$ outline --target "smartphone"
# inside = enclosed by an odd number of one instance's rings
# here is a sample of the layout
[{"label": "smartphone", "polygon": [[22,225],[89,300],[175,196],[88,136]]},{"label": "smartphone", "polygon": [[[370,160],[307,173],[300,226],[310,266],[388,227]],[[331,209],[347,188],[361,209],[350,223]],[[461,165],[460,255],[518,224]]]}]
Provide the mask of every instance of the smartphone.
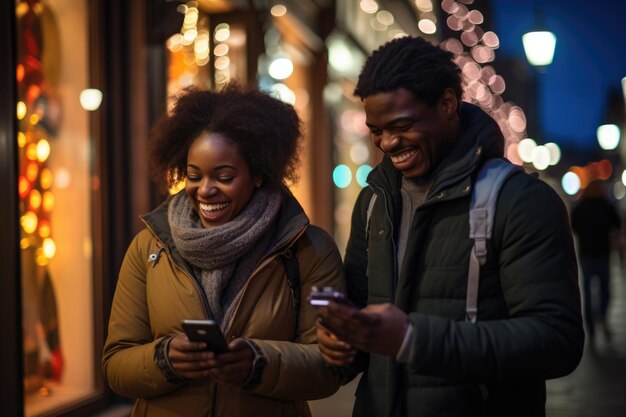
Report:
[{"label": "smartphone", "polygon": [[309,299],[310,304],[316,306],[327,306],[331,300],[337,302],[337,303],[350,304],[350,303],[345,294],[339,291],[335,290],[331,287],[324,287],[320,289],[319,287],[313,286]]},{"label": "smartphone", "polygon": [[207,350],[220,354],[228,351],[227,343],[223,334],[217,322],[212,320],[182,320],[182,328],[187,336],[191,341],[207,343]]}]

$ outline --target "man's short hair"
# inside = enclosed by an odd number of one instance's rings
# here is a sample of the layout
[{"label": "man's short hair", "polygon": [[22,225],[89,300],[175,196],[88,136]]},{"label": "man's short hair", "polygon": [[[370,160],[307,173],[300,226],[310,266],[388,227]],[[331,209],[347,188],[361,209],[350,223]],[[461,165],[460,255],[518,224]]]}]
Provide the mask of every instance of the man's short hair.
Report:
[{"label": "man's short hair", "polygon": [[461,72],[458,66],[453,60],[452,54],[432,44],[420,37],[405,36],[385,43],[371,54],[364,64],[355,89],[354,94],[362,99],[375,94],[404,88],[412,92],[418,100],[424,101],[431,105],[435,104],[447,88],[453,88],[460,102],[462,94],[462,87]]}]

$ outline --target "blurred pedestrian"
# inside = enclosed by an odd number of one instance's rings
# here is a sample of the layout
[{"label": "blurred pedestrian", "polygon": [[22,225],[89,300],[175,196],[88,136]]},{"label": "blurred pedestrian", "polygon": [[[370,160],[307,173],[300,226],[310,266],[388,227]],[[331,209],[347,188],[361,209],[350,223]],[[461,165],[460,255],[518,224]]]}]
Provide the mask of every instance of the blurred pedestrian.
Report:
[{"label": "blurred pedestrian", "polygon": [[[610,256],[612,251],[621,248],[621,220],[614,205],[607,197],[607,191],[605,183],[600,181],[593,181],[583,192],[581,200],[572,210],[572,228],[578,239],[578,254],[583,276],[584,319],[589,339],[593,339],[595,335],[595,327],[598,323],[606,338],[610,341],[611,331],[607,319],[607,312],[610,300]],[[596,280],[593,278],[597,278],[599,298],[597,304],[594,298],[594,289]]]},{"label": "blurred pedestrian", "polygon": [[[315,331],[316,309],[304,301],[311,286],[344,288],[341,257],[331,236],[312,224],[285,182],[295,180],[302,123],[293,107],[257,90],[230,85],[218,92],[190,89],[179,96],[169,116],[163,118],[153,130],[149,155],[156,177],[173,185],[184,180],[184,188],[143,218],[145,225],[129,246],[121,268],[112,307],[103,358],[104,376],[114,392],[136,400],[132,416],[294,417],[311,415],[306,401],[330,396],[339,388],[339,376],[324,363],[316,345]],[[181,321],[187,319],[211,319],[218,322],[228,344],[228,351],[221,353],[201,342],[193,342],[182,332]]]}]

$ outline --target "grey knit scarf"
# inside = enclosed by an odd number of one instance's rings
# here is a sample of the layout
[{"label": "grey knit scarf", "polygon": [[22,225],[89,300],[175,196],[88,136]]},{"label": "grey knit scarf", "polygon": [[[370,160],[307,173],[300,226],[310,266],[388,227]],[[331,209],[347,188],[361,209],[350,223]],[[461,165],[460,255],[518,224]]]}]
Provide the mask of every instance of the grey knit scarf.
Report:
[{"label": "grey knit scarf", "polygon": [[223,329],[227,327],[242,288],[269,245],[277,216],[284,197],[280,191],[264,187],[256,190],[248,204],[237,217],[222,225],[204,228],[186,193],[181,191],[171,199],[168,209],[168,219],[174,242],[182,257],[192,264],[206,295],[213,318],[218,321]]}]

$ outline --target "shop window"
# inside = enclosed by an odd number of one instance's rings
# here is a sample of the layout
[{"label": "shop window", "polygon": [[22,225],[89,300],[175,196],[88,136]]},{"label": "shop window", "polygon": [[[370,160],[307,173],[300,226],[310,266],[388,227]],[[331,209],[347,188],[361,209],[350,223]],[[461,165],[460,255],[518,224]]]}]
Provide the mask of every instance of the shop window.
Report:
[{"label": "shop window", "polygon": [[19,195],[22,298],[24,408],[26,416],[45,415],[69,408],[94,394],[96,387],[94,328],[91,194],[96,181],[91,178],[92,152],[87,108],[91,97],[91,108],[96,108],[100,97],[97,90],[80,94],[88,85],[88,16],[86,0],[30,0],[16,2],[17,42],[18,121]]},{"label": "shop window", "polygon": [[[198,8],[194,2],[179,6],[178,11],[184,15],[183,23],[179,33],[173,34],[166,42],[168,53],[167,94],[170,98],[182,89],[193,85],[201,88],[218,89],[225,85],[232,80],[247,83],[249,74],[248,61],[249,48],[248,33],[245,22],[239,20],[240,14],[222,13],[210,14]],[[257,63],[252,63],[254,69]],[[233,16],[238,18],[233,20]]]}]

